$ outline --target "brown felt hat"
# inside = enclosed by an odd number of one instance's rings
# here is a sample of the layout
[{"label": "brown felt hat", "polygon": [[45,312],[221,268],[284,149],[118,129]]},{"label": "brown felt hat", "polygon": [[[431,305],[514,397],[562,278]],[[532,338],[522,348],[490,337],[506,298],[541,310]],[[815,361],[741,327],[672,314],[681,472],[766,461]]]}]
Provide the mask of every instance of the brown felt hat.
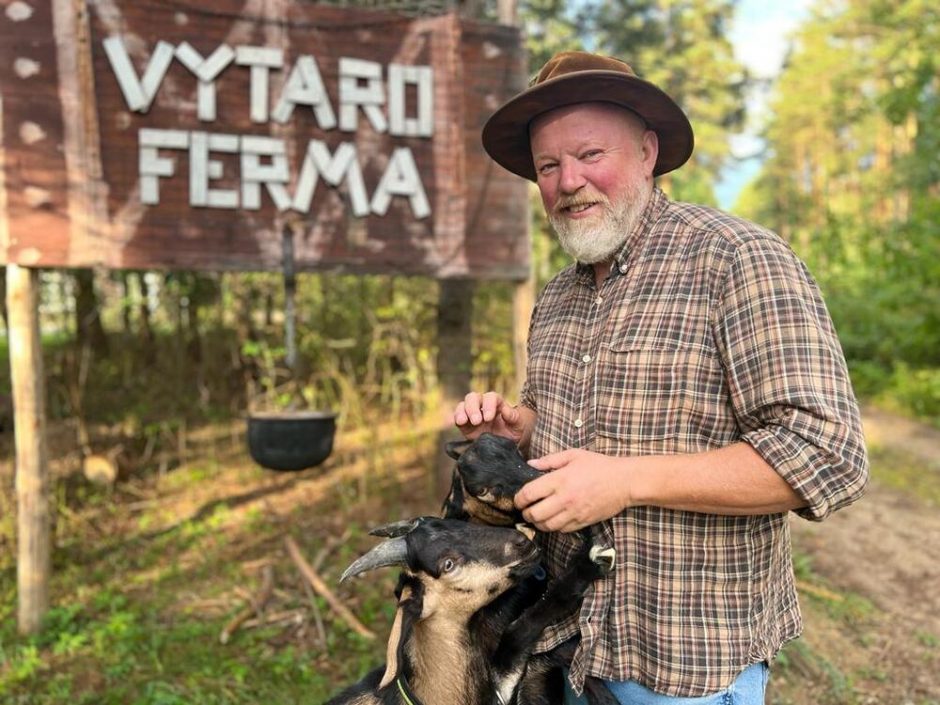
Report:
[{"label": "brown felt hat", "polygon": [[617,59],[584,52],[559,52],[547,62],[527,89],[508,101],[493,114],[484,126],[482,133],[483,146],[491,157],[504,168],[531,181],[537,181],[530,145],[529,125],[537,116],[557,108],[585,102],[607,102],[627,108],[640,116],[659,137],[659,155],[653,172],[656,176],[672,171],[685,163],[692,153],[694,142],[693,130],[685,113],[666,93],[651,83],[637,77],[629,65]]}]

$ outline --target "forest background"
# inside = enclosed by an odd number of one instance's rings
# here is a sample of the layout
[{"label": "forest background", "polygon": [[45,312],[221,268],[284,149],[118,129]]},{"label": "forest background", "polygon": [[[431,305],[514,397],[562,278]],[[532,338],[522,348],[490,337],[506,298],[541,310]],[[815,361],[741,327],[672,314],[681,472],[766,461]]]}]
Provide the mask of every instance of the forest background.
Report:
[{"label": "forest background", "polygon": [[[335,575],[360,547],[368,524],[435,509],[433,432],[439,425],[438,359],[439,284],[429,278],[308,273],[298,275],[298,365],[292,375],[284,368],[283,285],[281,275],[260,273],[112,272],[78,270],[44,272],[41,307],[56,521],[54,604],[48,623],[37,637],[15,635],[15,508],[11,460],[0,468],[0,694],[2,702],[314,702],[382,660],[383,646],[331,620],[328,606],[293,578],[280,540],[292,534],[320,558],[319,570]],[[671,198],[715,205],[720,175],[737,159],[757,159],[762,166],[729,210],[771,228],[786,239],[817,277],[840,335],[857,393],[866,404],[940,428],[940,28],[936,6],[926,0],[819,0],[791,35],[784,65],[772,82],[753,77],[735,55],[728,35],[736,7],[731,0],[597,0],[568,5],[558,0],[529,0],[519,5],[533,72],[555,51],[585,47],[628,59],[638,74],[661,86],[685,108],[696,131],[696,149],[690,164],[659,181]],[[246,460],[242,436],[244,413],[250,408],[296,405],[339,411],[338,454],[325,466],[333,477],[272,478]],[[473,286],[473,389],[495,389],[515,399],[517,379],[512,346],[512,284],[488,281]],[[894,673],[870,664],[848,674],[830,657],[803,645],[783,653],[784,674],[774,702],[862,702]],[[872,605],[837,591],[814,572],[806,553],[797,572],[821,616],[846,624],[873,619]],[[218,646],[218,634],[254,597],[270,567],[278,577],[274,607],[242,630],[229,646]],[[533,201],[533,274],[537,291],[566,261]],[[388,627],[390,586],[383,582],[364,595],[358,587],[341,594],[379,635]],[[3,450],[11,457],[9,385],[5,308],[0,393]],[[92,451],[110,454],[120,474],[101,485],[82,475],[82,458]],[[761,133],[760,154],[733,154],[730,136],[748,124]],[[923,629],[909,638],[920,643],[918,667],[936,663],[940,634]],[[770,96],[762,124],[748,123],[747,100],[756,87]],[[824,692],[802,700],[799,689],[809,682],[824,682]],[[918,691],[910,702],[935,702],[935,683]],[[427,14],[449,8],[421,2],[403,8]],[[464,10],[493,19],[496,9],[485,3]],[[909,485],[923,473],[912,466],[896,482]],[[926,485],[921,493],[935,508],[937,485]]]}]

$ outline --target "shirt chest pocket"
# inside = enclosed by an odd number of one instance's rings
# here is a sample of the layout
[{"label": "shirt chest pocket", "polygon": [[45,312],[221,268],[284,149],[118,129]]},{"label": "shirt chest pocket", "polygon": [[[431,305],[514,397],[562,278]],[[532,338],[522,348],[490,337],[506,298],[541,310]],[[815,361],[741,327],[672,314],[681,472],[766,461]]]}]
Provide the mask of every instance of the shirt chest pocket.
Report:
[{"label": "shirt chest pocket", "polygon": [[635,338],[615,340],[602,351],[602,358],[597,366],[595,390],[595,406],[598,436],[641,450],[646,442],[674,438],[680,433],[680,418],[686,392],[689,365],[687,353],[681,349],[662,342]]}]

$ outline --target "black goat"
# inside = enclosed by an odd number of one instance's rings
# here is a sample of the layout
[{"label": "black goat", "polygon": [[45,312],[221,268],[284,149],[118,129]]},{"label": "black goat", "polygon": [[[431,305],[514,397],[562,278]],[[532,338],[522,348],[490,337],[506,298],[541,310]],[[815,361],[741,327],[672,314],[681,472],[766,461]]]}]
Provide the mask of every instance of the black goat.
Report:
[{"label": "black goat", "polygon": [[445,448],[448,455],[457,461],[453,476],[451,488],[442,508],[442,516],[499,526],[513,526],[523,522],[522,513],[513,505],[513,498],[523,485],[543,474],[527,464],[515,443],[510,439],[484,432],[479,438],[448,443]]},{"label": "black goat", "polygon": [[528,672],[532,646],[545,627],[572,612],[580,603],[581,595],[606,566],[594,562],[585,551],[552,587],[543,593],[541,583],[536,586],[537,595],[529,594],[534,584],[526,581],[538,567],[538,548],[523,534],[513,529],[470,524],[465,521],[424,517],[415,520],[388,525],[372,532],[389,538],[353,563],[343,574],[342,580],[379,567],[396,565],[403,567],[396,590],[398,606],[387,648],[387,663],[329,701],[328,705],[487,705],[517,703],[520,679]]},{"label": "black goat", "polygon": [[[518,525],[524,521],[521,512],[514,506],[513,499],[522,486],[543,474],[528,465],[515,443],[511,439],[484,432],[477,439],[447,443],[446,452],[457,461],[450,491],[441,509],[444,517],[497,526]],[[528,662],[518,687],[517,699],[520,705],[547,705],[563,702],[563,668],[569,664],[579,643],[579,637],[574,637],[550,651],[532,656]],[[593,572],[585,566],[583,575],[590,578],[586,584],[582,584],[569,613],[579,606],[584,592],[593,580],[612,569],[615,557],[614,549],[596,544],[589,526],[579,532],[584,542],[580,560],[586,555],[594,565],[604,565],[601,570]],[[584,684],[589,702],[599,704],[617,702],[600,680],[589,677]],[[535,578],[530,578],[518,588],[518,599],[524,610],[526,601],[539,600],[539,588],[532,584]],[[574,582],[570,567],[552,591]],[[540,632],[530,636],[529,653]],[[556,620],[568,615],[556,612]],[[505,647],[509,651],[511,639],[507,639]]]}]

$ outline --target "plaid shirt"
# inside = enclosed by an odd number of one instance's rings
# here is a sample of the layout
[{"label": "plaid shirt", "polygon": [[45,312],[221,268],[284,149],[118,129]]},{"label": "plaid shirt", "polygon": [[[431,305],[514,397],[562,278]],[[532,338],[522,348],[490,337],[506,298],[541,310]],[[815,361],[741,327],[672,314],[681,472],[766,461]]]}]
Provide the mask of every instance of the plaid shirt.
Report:
[{"label": "plaid shirt", "polygon": [[[529,363],[521,402],[538,413],[529,451],[532,458],[568,448],[584,448],[614,456],[693,453],[747,441],[793,488],[808,505],[796,513],[817,521],[861,496],[868,479],[859,413],[835,331],[813,279],[784,241],[763,228],[709,208],[672,202],[656,188],[641,220],[615,258],[611,272],[598,291],[591,266],[571,265],[559,273],[538,296],[529,334]],[[787,515],[723,516],[643,506],[630,508],[599,526],[606,538],[617,546],[617,567],[588,594],[579,615],[545,632],[540,648],[548,649],[580,631],[582,642],[572,664],[571,680],[579,691],[586,673],[612,680],[633,680],[666,695],[693,697],[724,690],[747,664],[772,659],[783,643],[799,635],[802,627],[793,574]],[[542,539],[548,563],[557,573],[579,545],[576,534],[549,534]]]}]

